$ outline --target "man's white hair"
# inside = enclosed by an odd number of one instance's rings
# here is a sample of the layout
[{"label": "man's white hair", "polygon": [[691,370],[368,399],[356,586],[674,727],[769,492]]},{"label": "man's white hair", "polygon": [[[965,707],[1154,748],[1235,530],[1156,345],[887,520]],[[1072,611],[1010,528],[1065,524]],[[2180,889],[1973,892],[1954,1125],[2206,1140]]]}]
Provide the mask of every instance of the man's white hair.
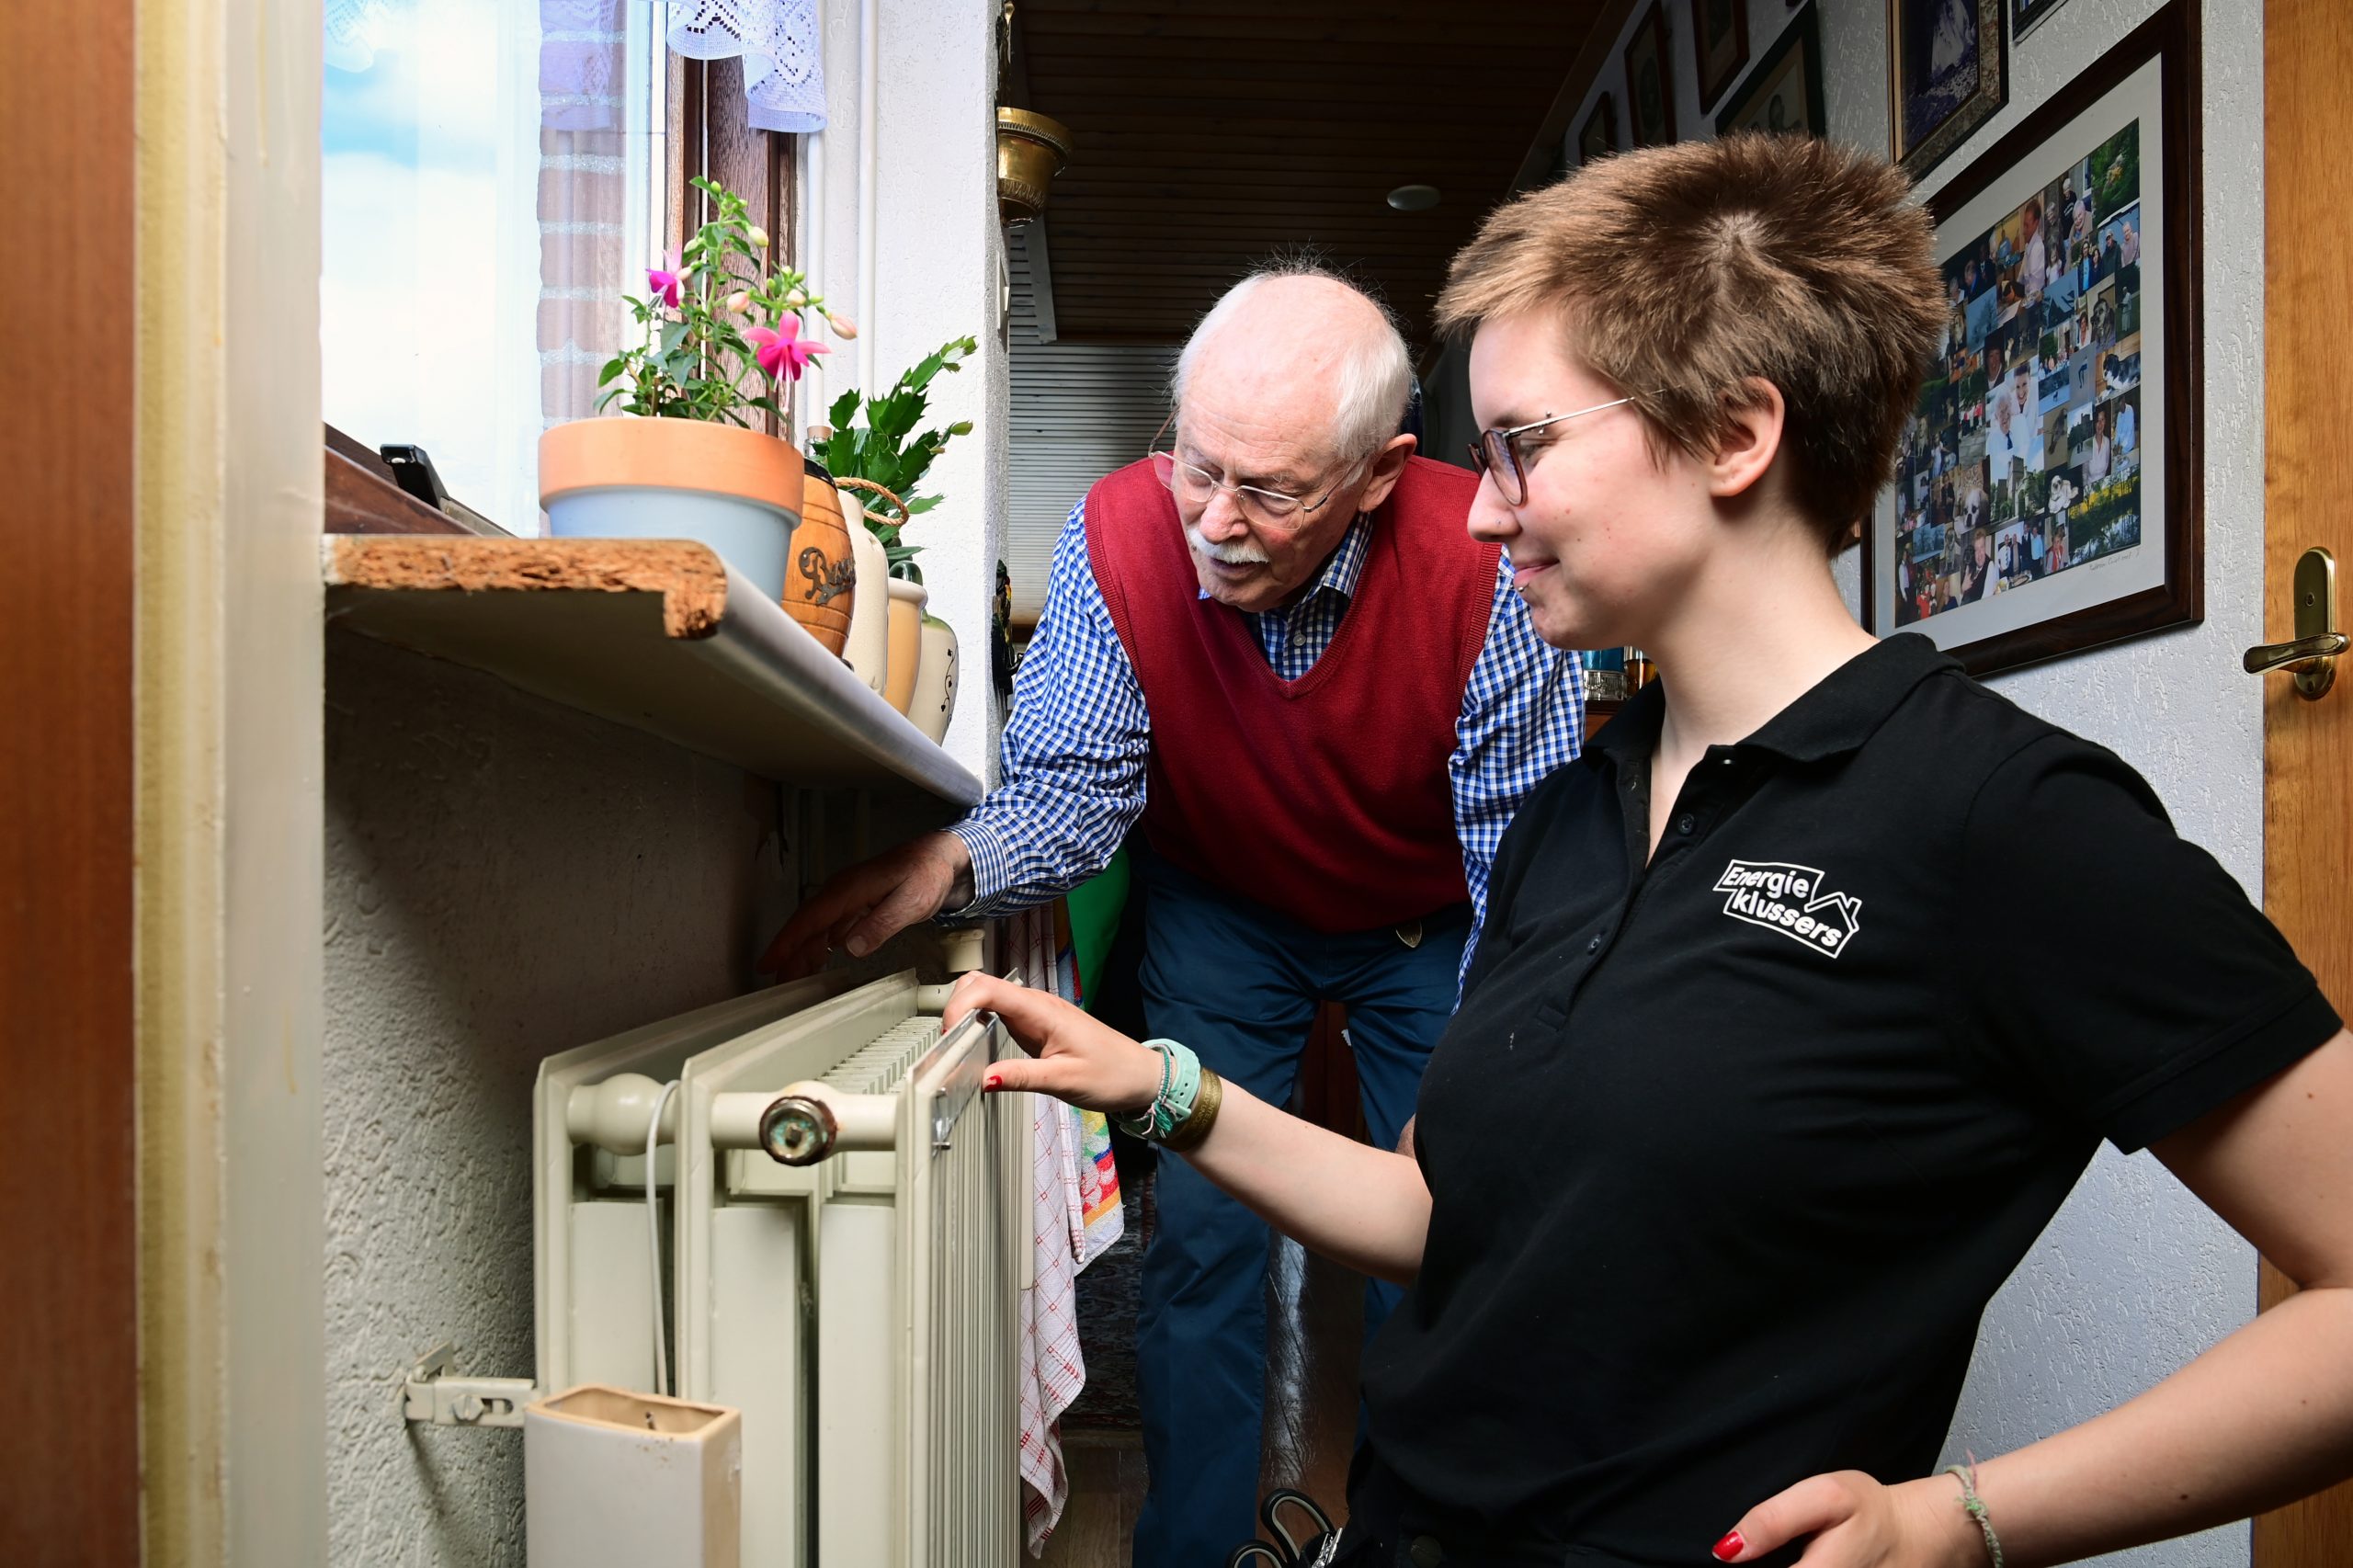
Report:
[{"label": "man's white hair", "polygon": [[1379,324],[1356,330],[1335,367],[1338,377],[1333,439],[1336,457],[1345,463],[1359,460],[1401,432],[1411,392],[1412,371],[1407,347],[1393,316],[1383,304],[1343,277],[1311,260],[1282,260],[1250,274],[1230,289],[1200,319],[1176,359],[1172,379],[1172,395],[1181,412],[1197,356],[1259,288],[1274,278],[1321,278],[1350,290],[1372,308]]}]

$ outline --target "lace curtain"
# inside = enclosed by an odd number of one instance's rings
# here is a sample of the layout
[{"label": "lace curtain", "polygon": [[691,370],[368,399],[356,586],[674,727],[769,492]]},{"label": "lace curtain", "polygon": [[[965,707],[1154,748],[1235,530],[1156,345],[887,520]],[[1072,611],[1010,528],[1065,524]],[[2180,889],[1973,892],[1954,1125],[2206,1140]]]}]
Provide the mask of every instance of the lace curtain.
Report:
[{"label": "lace curtain", "polygon": [[742,56],[751,128],[771,131],[809,132],[824,130],[826,122],[824,86],[818,36],[817,0],[672,0],[668,46],[680,55],[703,61]]}]

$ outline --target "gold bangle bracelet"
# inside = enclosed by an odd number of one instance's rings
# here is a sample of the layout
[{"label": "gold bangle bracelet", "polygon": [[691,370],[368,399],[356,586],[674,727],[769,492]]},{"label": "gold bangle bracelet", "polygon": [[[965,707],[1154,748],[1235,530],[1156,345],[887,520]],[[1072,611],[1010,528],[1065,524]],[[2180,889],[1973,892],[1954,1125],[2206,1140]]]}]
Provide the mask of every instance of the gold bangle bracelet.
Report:
[{"label": "gold bangle bracelet", "polygon": [[1198,1147],[1209,1135],[1216,1120],[1222,1098],[1222,1081],[1214,1071],[1205,1066],[1200,1069],[1199,1080],[1193,1104],[1185,1120],[1172,1131],[1163,1142],[1163,1146],[1177,1153],[1187,1153]]}]

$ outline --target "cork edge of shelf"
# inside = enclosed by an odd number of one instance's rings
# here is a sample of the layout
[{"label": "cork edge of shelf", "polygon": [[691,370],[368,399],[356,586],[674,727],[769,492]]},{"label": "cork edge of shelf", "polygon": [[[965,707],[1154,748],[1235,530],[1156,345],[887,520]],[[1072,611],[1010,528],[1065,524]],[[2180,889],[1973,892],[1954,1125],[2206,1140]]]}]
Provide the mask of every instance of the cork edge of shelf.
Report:
[{"label": "cork edge of shelf", "polygon": [[392,591],[654,593],[662,596],[665,635],[681,641],[712,637],[725,619],[728,592],[726,567],[708,547],[686,540],[502,540],[450,535],[330,535],[326,574],[328,586]]}]

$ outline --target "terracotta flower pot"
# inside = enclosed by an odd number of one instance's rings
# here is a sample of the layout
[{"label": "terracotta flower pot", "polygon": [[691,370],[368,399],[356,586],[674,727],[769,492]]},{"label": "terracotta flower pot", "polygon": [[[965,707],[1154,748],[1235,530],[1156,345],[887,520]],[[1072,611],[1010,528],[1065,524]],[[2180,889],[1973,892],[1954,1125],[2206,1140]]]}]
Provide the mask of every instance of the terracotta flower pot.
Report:
[{"label": "terracotta flower pot", "polygon": [[894,578],[889,580],[889,671],[883,695],[892,707],[904,715],[910,714],[921,665],[923,613],[928,592],[920,585]]},{"label": "terracotta flower pot", "polygon": [[545,431],[540,441],[540,494],[557,537],[684,539],[704,543],[772,599],[782,599],[795,530],[800,527],[805,494],[802,455],[791,444],[759,431],[695,420],[616,416],[575,420]]},{"label": "terracotta flower pot", "polygon": [[847,642],[858,584],[852,538],[831,478],[820,465],[807,464],[801,520],[790,543],[790,560],[782,604],[790,616],[812,633],[828,653],[840,657]]},{"label": "terracotta flower pot", "polygon": [[852,492],[838,493],[847,522],[859,591],[854,595],[845,655],[854,672],[878,695],[885,693],[889,663],[889,631],[888,558],[885,547],[865,524],[863,512]]},{"label": "terracotta flower pot", "polygon": [[948,622],[925,613],[921,630],[921,659],[909,717],[935,744],[942,741],[950,722],[959,683],[959,640],[953,628]]}]

